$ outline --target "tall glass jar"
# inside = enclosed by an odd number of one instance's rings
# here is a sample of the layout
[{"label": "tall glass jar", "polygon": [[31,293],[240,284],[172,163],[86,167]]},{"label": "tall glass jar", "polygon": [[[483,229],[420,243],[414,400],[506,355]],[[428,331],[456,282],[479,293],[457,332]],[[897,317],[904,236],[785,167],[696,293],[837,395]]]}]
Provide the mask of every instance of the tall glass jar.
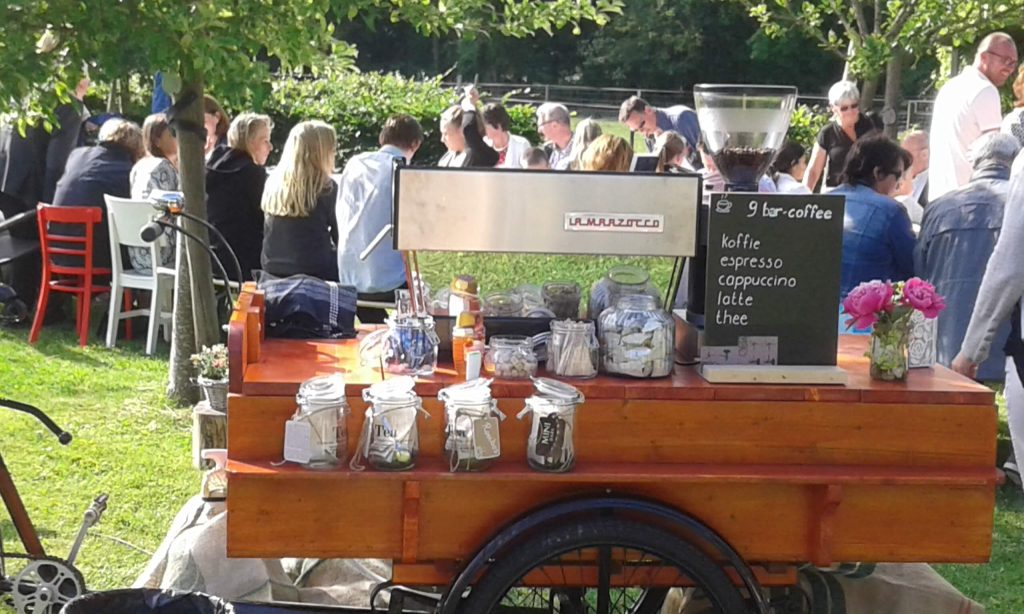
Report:
[{"label": "tall glass jar", "polygon": [[661,296],[657,287],[651,282],[649,273],[641,268],[629,265],[622,265],[611,268],[602,279],[594,283],[591,289],[587,308],[588,319],[597,320],[603,310],[613,305],[617,296],[625,294],[644,294],[659,300]]},{"label": "tall glass jar", "polygon": [[483,304],[484,315],[494,317],[520,317],[523,313],[523,297],[514,291],[500,291],[491,293],[485,296]]},{"label": "tall glass jar", "polygon": [[436,367],[439,342],[433,318],[429,316],[388,319],[388,338],[384,344],[382,356],[386,371],[393,374],[417,376],[430,376]]},{"label": "tall glass jar", "polygon": [[672,373],[675,323],[671,315],[659,308],[656,299],[644,294],[625,294],[617,297],[615,304],[602,312],[599,321],[599,333],[603,370],[607,373],[642,378],[666,377]]},{"label": "tall glass jar", "polygon": [[358,453],[354,456],[350,468],[361,471],[363,459],[374,469],[385,471],[399,471],[414,468],[419,449],[417,415],[421,413],[429,419],[429,415],[422,407],[422,402],[414,390],[414,380],[410,377],[397,377],[377,383],[363,390],[363,398],[369,405],[365,413],[364,422]]},{"label": "tall glass jar", "polygon": [[507,379],[527,379],[535,375],[538,365],[538,360],[533,348],[533,340],[529,337],[517,335],[493,335],[483,363],[485,372],[495,377]]},{"label": "tall glass jar", "polygon": [[527,413],[532,414],[532,423],[527,445],[527,460],[530,467],[538,471],[549,472],[567,472],[574,466],[575,460],[574,440],[576,407],[584,401],[583,395],[573,386],[546,378],[534,378],[535,394],[527,399],[524,409],[516,417],[521,420]]},{"label": "tall glass jar", "polygon": [[307,423],[310,428],[309,461],[303,465],[311,468],[331,468],[346,460],[348,442],[346,418],[349,410],[345,397],[345,381],[341,373],[311,378],[300,385],[296,400],[298,407],[293,420]]},{"label": "tall glass jar", "polygon": [[542,294],[545,307],[551,311],[559,319],[575,319],[579,317],[581,292],[579,284],[572,282],[546,282],[542,288]]},{"label": "tall glass jar", "polygon": [[551,336],[548,342],[547,361],[547,370],[556,375],[564,377],[587,378],[595,377],[598,372],[599,346],[595,333],[594,322],[577,322],[570,320],[552,320],[550,324]]},{"label": "tall glass jar", "polygon": [[443,388],[437,396],[445,405],[445,453],[451,471],[479,471],[487,468],[501,454],[499,427],[499,421],[506,418],[497,408],[497,401],[491,397],[490,380],[481,378],[466,383]]}]

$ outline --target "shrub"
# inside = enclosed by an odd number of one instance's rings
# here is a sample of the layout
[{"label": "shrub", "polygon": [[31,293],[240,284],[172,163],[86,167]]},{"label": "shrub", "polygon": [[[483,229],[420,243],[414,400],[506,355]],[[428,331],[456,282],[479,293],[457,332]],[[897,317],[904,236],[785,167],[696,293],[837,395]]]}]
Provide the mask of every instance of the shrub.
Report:
[{"label": "shrub", "polygon": [[[281,149],[290,129],[301,120],[318,119],[331,124],[338,133],[339,166],[355,154],[377,150],[380,129],[387,117],[395,113],[406,113],[417,119],[424,129],[425,140],[416,157],[417,164],[435,164],[446,151],[440,140],[439,118],[444,109],[458,101],[458,92],[443,86],[439,77],[419,81],[408,79],[397,74],[359,73],[328,68],[316,78],[283,77],[276,80],[264,110],[273,118],[275,126],[272,138],[277,152]],[[538,141],[533,109],[525,104],[508,107],[512,123],[512,133],[523,135],[534,143]]]},{"label": "shrub", "polygon": [[791,117],[789,129],[787,135],[788,139],[799,143],[805,147],[809,153],[815,142],[818,133],[831,119],[827,111],[819,106],[797,105]]}]

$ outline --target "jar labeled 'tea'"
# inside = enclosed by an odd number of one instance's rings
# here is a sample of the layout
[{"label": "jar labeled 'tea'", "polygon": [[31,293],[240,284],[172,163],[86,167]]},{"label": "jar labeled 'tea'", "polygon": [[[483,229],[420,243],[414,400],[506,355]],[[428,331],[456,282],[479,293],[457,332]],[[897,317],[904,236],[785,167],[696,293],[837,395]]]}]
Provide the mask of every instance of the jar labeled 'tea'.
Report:
[{"label": "jar labeled 'tea'", "polygon": [[617,296],[628,294],[644,294],[660,300],[660,293],[657,287],[651,282],[649,273],[641,268],[629,265],[623,265],[610,268],[603,279],[594,283],[591,289],[587,308],[588,319],[597,320],[602,312],[607,308],[615,304]]},{"label": "jar labeled 'tea'", "polygon": [[656,299],[643,294],[620,295],[613,306],[603,311],[598,323],[603,369],[606,373],[642,378],[666,377],[671,374],[674,366],[673,351],[675,323],[671,315],[658,307]]},{"label": "jar labeled 'tea'", "polygon": [[594,322],[577,322],[570,320],[552,320],[550,324],[551,333],[547,348],[547,370],[556,375],[564,377],[587,378],[595,377],[598,372],[599,345],[596,337]]},{"label": "jar labeled 'tea'", "polygon": [[[302,383],[296,396],[297,410],[292,421],[308,424],[308,461],[301,464],[311,468],[332,468],[346,459],[348,443],[346,418],[349,410],[345,397],[345,382],[341,373],[311,378]],[[306,453],[300,452],[301,457]]]},{"label": "jar labeled 'tea'", "polygon": [[516,418],[521,419],[528,413],[532,414],[532,422],[527,444],[527,460],[530,467],[538,471],[549,472],[567,472],[573,467],[575,460],[573,438],[577,406],[584,401],[583,395],[574,387],[559,381],[546,378],[534,378],[535,390],[534,395],[526,399],[526,405]]},{"label": "jar labeled 'tea'", "polygon": [[363,390],[363,398],[370,406],[366,409],[359,450],[350,465],[353,470],[361,470],[363,458],[374,469],[386,471],[398,471],[414,468],[419,449],[417,417],[420,412],[429,419],[429,415],[422,407],[422,401],[414,390],[414,380],[406,375],[377,383]]},{"label": "jar labeled 'tea'", "polygon": [[491,397],[490,379],[479,378],[472,381],[445,388],[439,392],[438,397],[445,405],[445,434],[444,451],[451,471],[478,471],[486,468],[501,454],[499,427],[499,421],[506,418],[497,408],[497,401]]},{"label": "jar labeled 'tea'", "polygon": [[534,351],[532,338],[518,335],[493,335],[490,340],[489,346],[484,361],[484,370],[495,377],[509,379],[527,379],[535,375],[538,365],[538,359]]}]

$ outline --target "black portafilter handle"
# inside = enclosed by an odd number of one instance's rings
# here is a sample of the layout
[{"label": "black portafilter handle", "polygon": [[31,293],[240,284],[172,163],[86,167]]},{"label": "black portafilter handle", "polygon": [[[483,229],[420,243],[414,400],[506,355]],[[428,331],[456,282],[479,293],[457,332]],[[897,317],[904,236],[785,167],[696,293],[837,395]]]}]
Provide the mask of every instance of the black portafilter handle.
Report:
[{"label": "black portafilter handle", "polygon": [[46,426],[53,434],[57,436],[59,442],[63,445],[68,445],[72,440],[72,435],[59,427],[40,409],[31,405],[7,399],[0,398],[0,405],[8,408],[26,413],[36,418]]},{"label": "black portafilter handle", "polygon": [[[142,227],[140,234],[140,238],[145,242],[150,243],[156,240],[163,232],[163,228],[158,220],[154,220]],[[159,220],[166,221],[167,217],[167,214],[160,216]]]}]

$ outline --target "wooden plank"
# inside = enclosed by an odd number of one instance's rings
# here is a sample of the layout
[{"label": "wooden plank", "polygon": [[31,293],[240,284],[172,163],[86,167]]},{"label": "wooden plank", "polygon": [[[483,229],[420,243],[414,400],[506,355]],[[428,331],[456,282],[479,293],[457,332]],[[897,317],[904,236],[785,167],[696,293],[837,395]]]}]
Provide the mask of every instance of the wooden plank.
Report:
[{"label": "wooden plank", "polygon": [[845,371],[835,366],[810,365],[804,366],[728,365],[708,365],[701,366],[700,373],[711,383],[801,384],[824,385],[841,385],[846,383],[847,375]]},{"label": "wooden plank", "polygon": [[842,500],[842,486],[832,483],[825,485],[815,486],[811,491],[812,505],[809,548],[811,555],[810,559],[813,564],[822,567],[833,564],[832,548],[835,530],[834,523],[836,511]]},{"label": "wooden plank", "polygon": [[[946,467],[991,467],[995,457],[997,411],[993,406],[813,403],[699,402],[596,400],[583,404],[577,412],[575,446],[579,463],[691,463],[760,464],[896,465]],[[296,409],[292,397],[255,397],[232,395],[229,399],[229,457],[245,461],[280,460],[284,423]],[[524,463],[531,417],[519,421],[514,416],[524,407],[521,399],[499,399],[499,408],[509,418],[501,423],[502,459]],[[418,420],[422,457],[443,457],[443,405],[435,399],[424,399],[424,406],[433,418]],[[359,397],[348,397],[351,410],[347,423],[350,457],[355,451],[361,431],[366,404]]]},{"label": "wooden plank", "polygon": [[301,556],[324,558],[344,557],[400,559],[402,553],[402,514],[403,486],[399,481],[364,481],[333,484],[319,480],[293,476],[284,489],[279,481],[262,479],[257,475],[231,475],[227,505],[227,553],[229,557],[266,557],[270,552],[285,553],[308,553]]},{"label": "wooden plank", "polygon": [[421,489],[419,481],[405,481],[403,491],[404,495],[402,512],[403,516],[402,535],[402,563],[412,564],[418,560],[419,524],[419,502]]}]

